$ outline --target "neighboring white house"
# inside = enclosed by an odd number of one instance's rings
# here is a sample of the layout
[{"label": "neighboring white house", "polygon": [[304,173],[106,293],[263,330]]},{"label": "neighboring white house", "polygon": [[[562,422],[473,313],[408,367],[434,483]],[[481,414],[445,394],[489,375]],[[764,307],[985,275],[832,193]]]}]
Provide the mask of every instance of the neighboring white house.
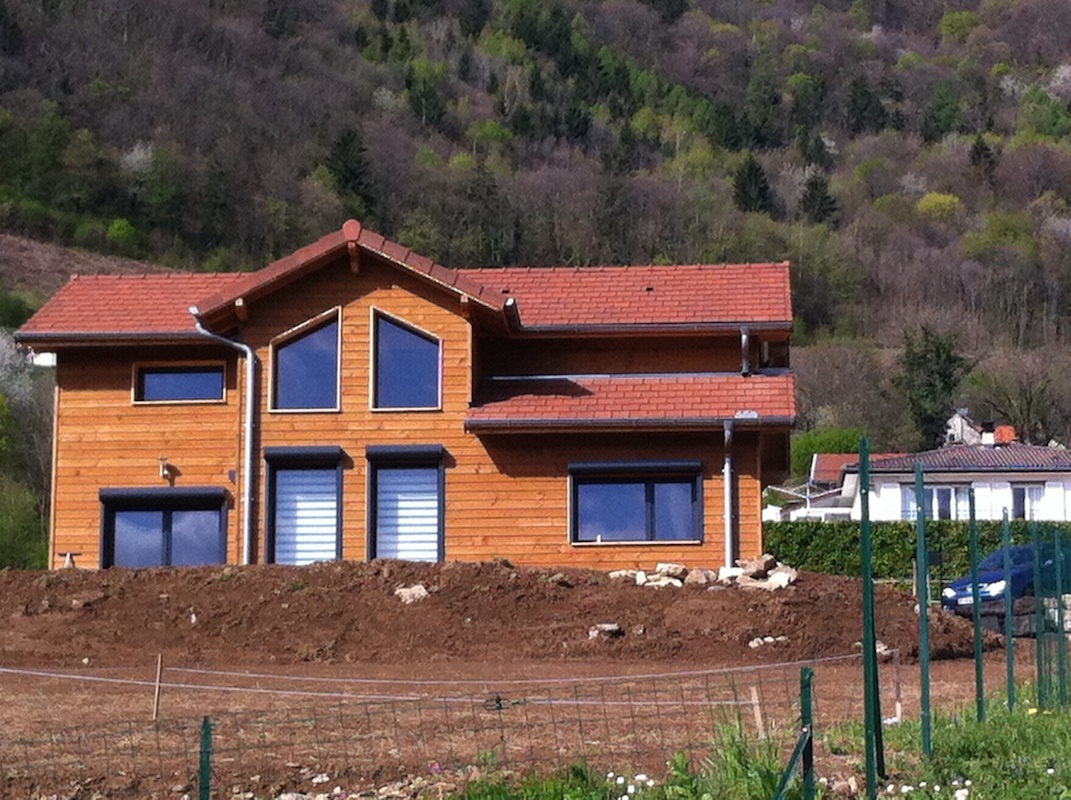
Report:
[{"label": "neighboring white house", "polygon": [[[926,511],[929,518],[964,520],[969,518],[968,490],[974,488],[976,516],[978,520],[1000,520],[1006,508],[1010,518],[1065,522],[1071,518],[1071,451],[1062,448],[1037,446],[1014,442],[995,444],[990,434],[987,444],[950,446],[931,451],[874,459],[870,463],[871,487],[869,505],[871,520],[916,520],[915,474],[916,464],[923,466]],[[851,515],[853,519],[861,519],[861,503],[856,483]],[[850,477],[858,477],[858,464],[849,464],[845,470],[845,489]]]}]

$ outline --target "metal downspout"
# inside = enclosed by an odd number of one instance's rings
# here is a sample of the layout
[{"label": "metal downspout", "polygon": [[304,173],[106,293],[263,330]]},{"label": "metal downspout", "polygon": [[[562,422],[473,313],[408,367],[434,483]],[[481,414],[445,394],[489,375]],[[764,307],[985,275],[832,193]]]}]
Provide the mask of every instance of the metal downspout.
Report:
[{"label": "metal downspout", "polygon": [[731,421],[725,421],[724,428],[723,501],[724,513],[724,567],[729,568],[734,567],[733,554],[733,534],[732,515],[733,511],[732,496],[732,476],[733,472],[731,450],[733,431],[733,425]]},{"label": "metal downspout", "polygon": [[242,498],[243,514],[243,542],[242,563],[248,565],[251,561],[253,530],[252,526],[254,441],[255,415],[255,354],[251,347],[210,331],[203,326],[199,311],[196,306],[190,306],[189,311],[193,318],[197,332],[206,337],[243,353],[246,361],[246,386],[244,436],[244,461]]}]

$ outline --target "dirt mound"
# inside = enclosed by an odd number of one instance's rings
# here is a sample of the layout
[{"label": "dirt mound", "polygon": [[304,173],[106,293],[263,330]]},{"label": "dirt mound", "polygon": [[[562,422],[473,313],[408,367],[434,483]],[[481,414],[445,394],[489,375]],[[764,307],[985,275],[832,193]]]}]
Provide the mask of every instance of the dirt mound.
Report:
[{"label": "dirt mound", "polygon": [[[803,572],[795,585],[775,592],[734,587],[647,588],[587,570],[552,571],[517,568],[506,562],[425,564],[393,561],[323,563],[305,567],[261,566],[96,571],[0,572],[0,665],[123,665],[144,662],[147,654],[163,653],[170,664],[209,665],[245,663],[354,662],[389,663],[459,659],[492,661],[560,659],[671,659],[718,666],[807,659],[850,653],[861,637],[861,583],[853,580]],[[886,587],[877,587],[877,637],[909,658],[917,655],[917,619],[912,596]],[[930,635],[935,656],[953,657],[972,653],[972,631],[966,620],[935,613]],[[419,583],[428,588],[427,598],[406,605],[394,594],[397,588]],[[617,623],[625,634],[615,638],[589,638],[589,628],[600,623]],[[751,649],[748,642],[764,635],[786,639]]]}]

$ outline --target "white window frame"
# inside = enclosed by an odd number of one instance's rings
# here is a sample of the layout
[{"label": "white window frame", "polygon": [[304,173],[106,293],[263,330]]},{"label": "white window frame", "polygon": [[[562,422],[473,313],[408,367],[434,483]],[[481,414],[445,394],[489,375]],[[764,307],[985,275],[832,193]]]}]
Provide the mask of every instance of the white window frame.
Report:
[{"label": "white window frame", "polygon": [[[405,413],[442,411],[443,403],[444,345],[442,337],[409,322],[380,308],[372,306],[370,310],[369,337],[370,347],[368,355],[369,359],[369,374],[368,401],[370,411],[377,413],[401,412]],[[378,372],[378,346],[377,321],[381,317],[399,327],[436,342],[438,346],[437,381],[437,403],[433,406],[397,407],[381,407],[376,404]]]},{"label": "white window frame", "polygon": [[[946,484],[925,484],[924,489],[926,508],[926,520],[945,519],[966,522],[969,518],[969,495],[970,485],[961,483],[957,484],[950,483]],[[914,483],[901,483],[901,521],[917,521],[917,512]],[[939,516],[938,496],[941,491],[949,492],[949,517]]]},{"label": "white window frame", "polygon": [[[281,414],[336,413],[341,411],[342,343],[343,319],[341,306],[336,306],[273,337],[269,343],[268,397],[269,401],[269,412]],[[305,333],[329,323],[333,318],[337,323],[335,406],[310,408],[277,408],[276,403],[275,387],[278,364],[276,351]]]},{"label": "white window frame", "polygon": [[[136,362],[132,365],[131,386],[131,405],[142,406],[179,405],[217,405],[226,404],[228,395],[227,381],[228,375],[226,362],[222,360],[206,360],[202,361],[188,360],[180,361],[142,361]],[[220,368],[222,372],[222,389],[221,396],[212,398],[185,399],[144,400],[138,398],[139,380],[140,375],[143,370],[163,369],[178,370],[188,369],[192,371],[210,369]]]}]

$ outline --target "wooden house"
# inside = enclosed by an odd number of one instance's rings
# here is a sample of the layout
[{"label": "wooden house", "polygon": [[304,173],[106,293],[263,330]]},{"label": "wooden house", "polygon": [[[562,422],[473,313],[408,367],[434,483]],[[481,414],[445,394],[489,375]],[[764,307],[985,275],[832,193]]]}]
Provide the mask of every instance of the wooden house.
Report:
[{"label": "wooden house", "polygon": [[784,476],[795,403],[788,344],[792,320],[788,264],[449,269],[350,221],[341,229],[254,273],[86,276],[73,278],[16,335],[22,344],[57,356],[50,563],[93,567],[272,562],[298,564],[325,559],[510,560],[518,564],[612,568],[649,567],[662,560],[711,567],[761,552],[761,491]]}]

